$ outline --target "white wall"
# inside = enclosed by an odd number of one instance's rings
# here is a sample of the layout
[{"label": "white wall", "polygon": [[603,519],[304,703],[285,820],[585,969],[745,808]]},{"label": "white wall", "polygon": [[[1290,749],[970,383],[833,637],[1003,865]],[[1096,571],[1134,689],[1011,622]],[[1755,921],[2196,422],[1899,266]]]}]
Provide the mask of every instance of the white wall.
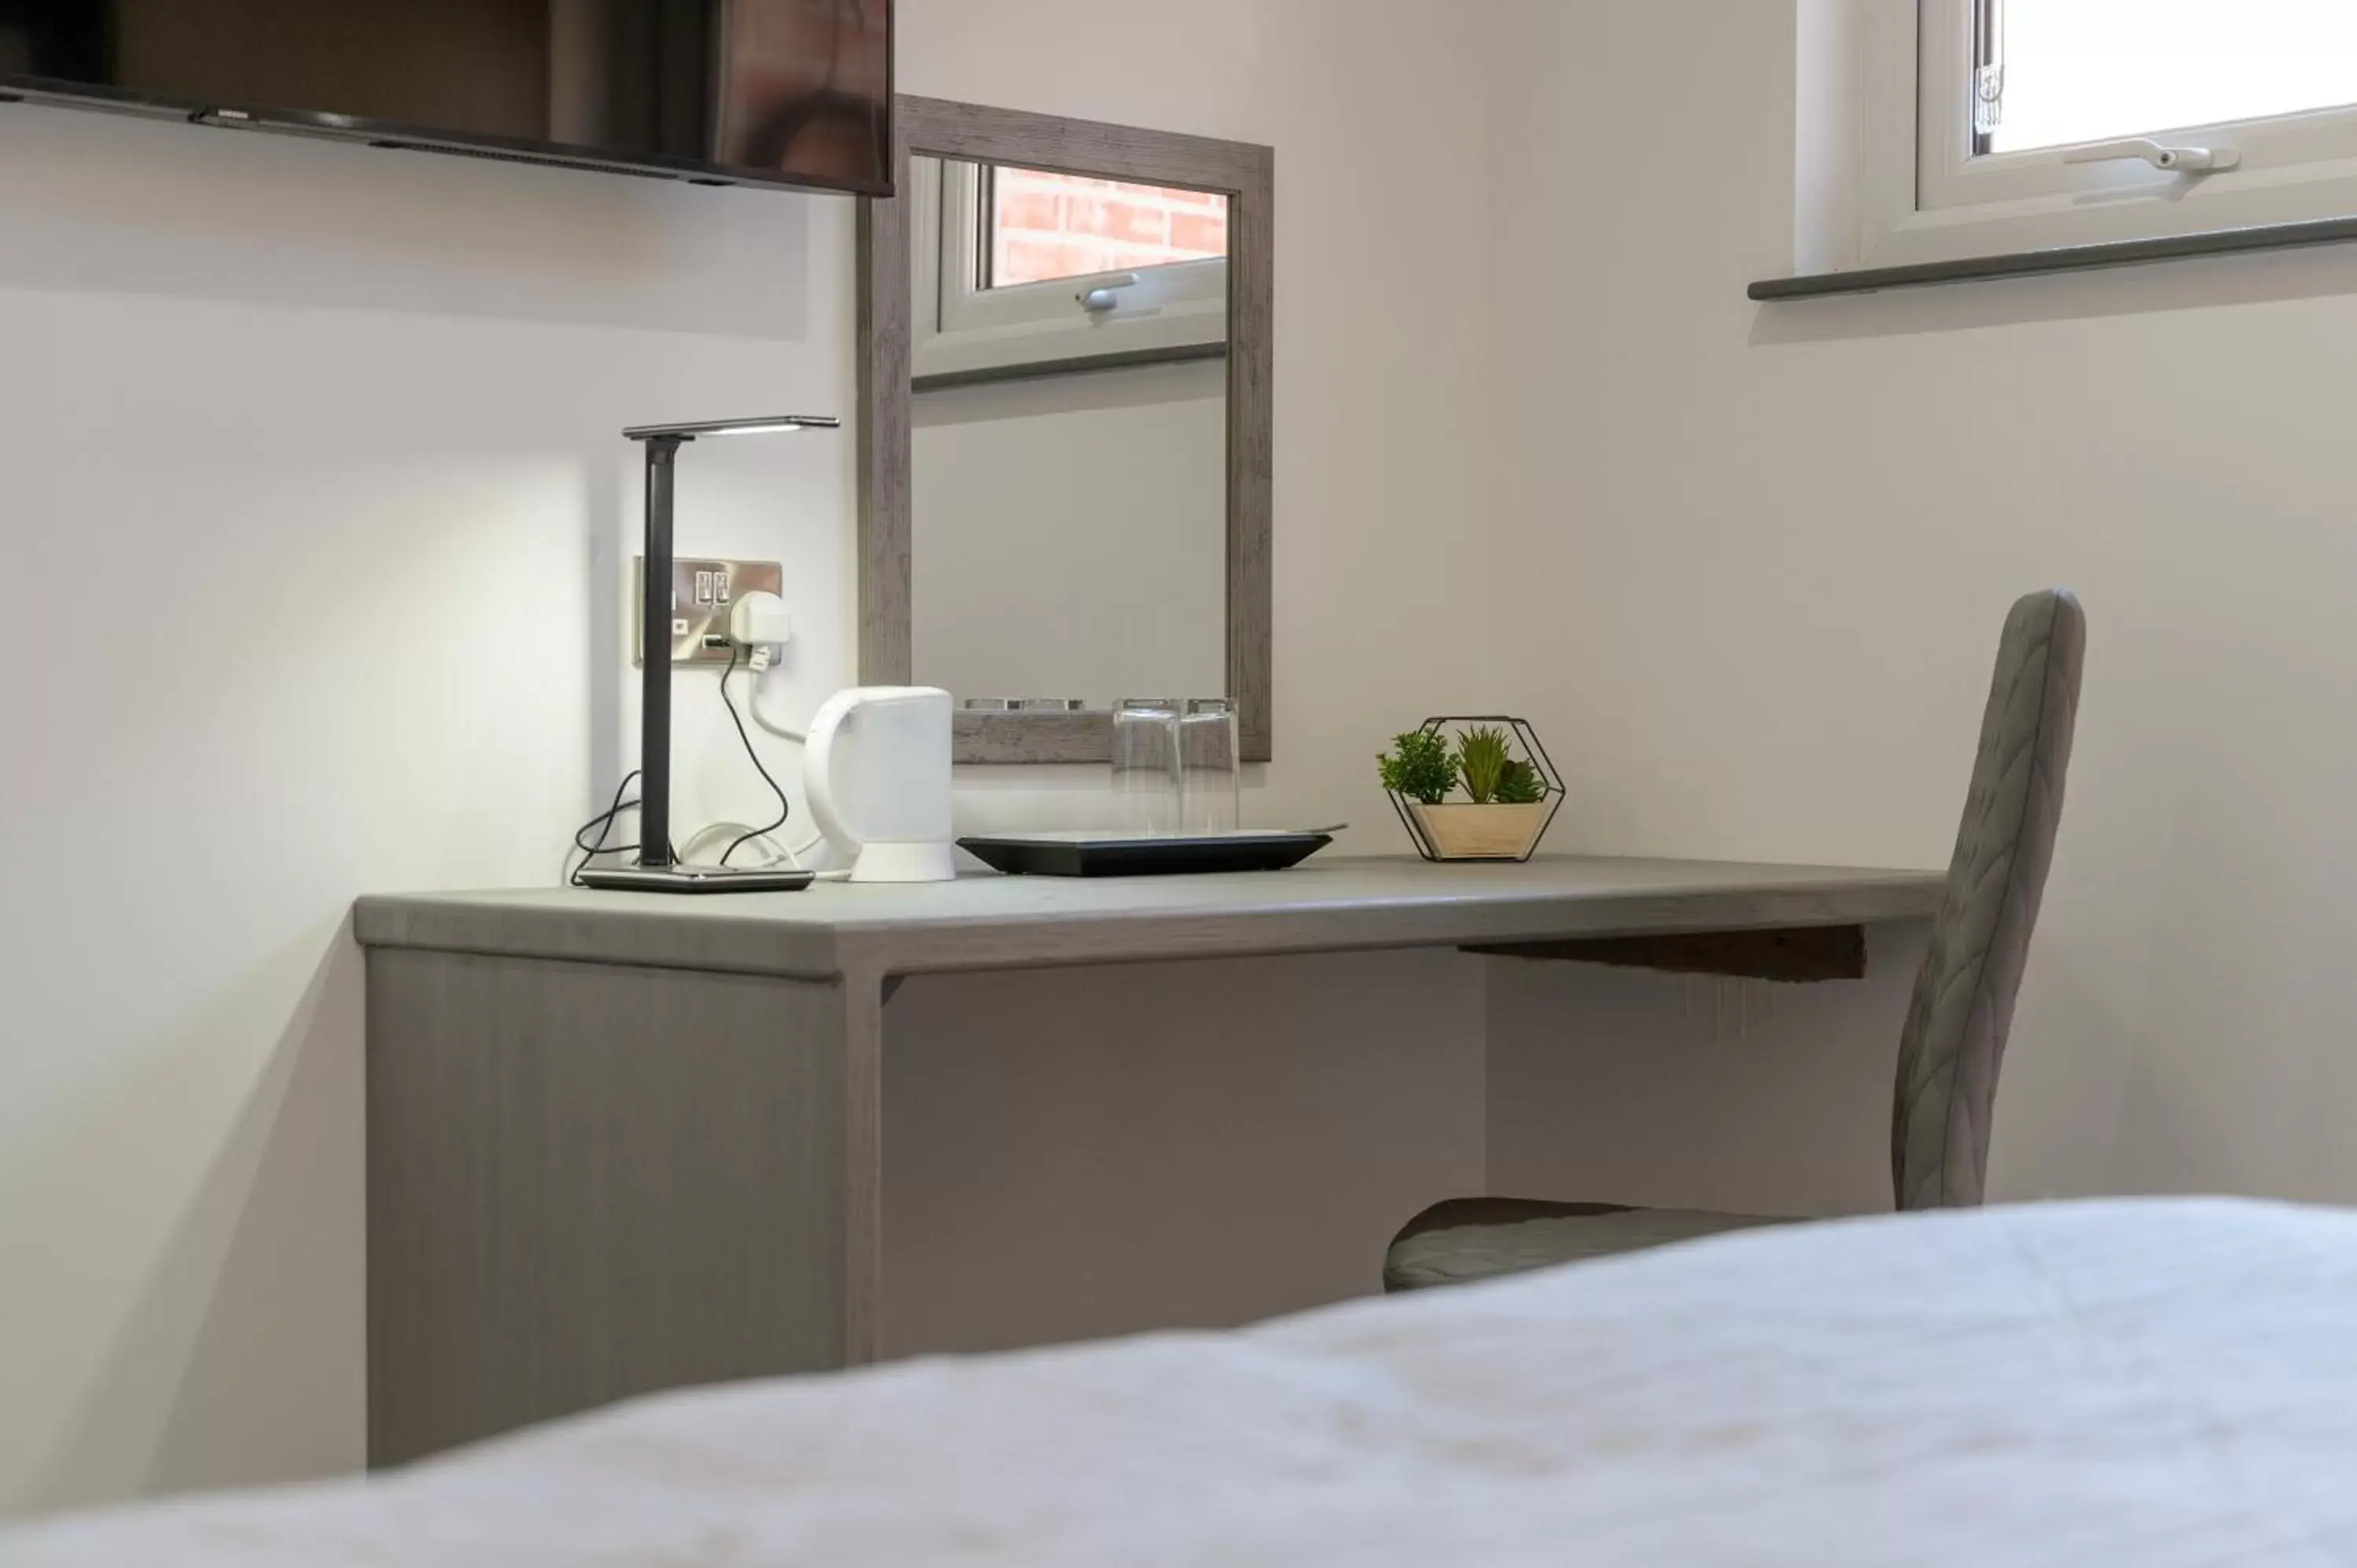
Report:
[{"label": "white wall", "polygon": [[[1494,248],[1501,510],[1492,588],[1501,694],[1540,721],[1572,784],[1557,847],[1930,865],[1946,862],[2000,618],[2018,592],[2057,582],[2080,590],[2091,620],[2088,670],[2063,828],[1999,1097],[1992,1176],[1997,1196],[2204,1188],[2357,1199],[2357,1055],[2343,1048],[2357,984],[2343,950],[2357,922],[2352,602],[2357,602],[2344,369],[2357,318],[2351,254],[2340,249],[1763,307],[1742,297],[1746,281],[1791,270],[1794,7],[1782,0],[1506,0],[1497,38]],[[1599,1061],[1588,1114],[1641,1122],[1700,1163],[1738,1158],[1697,1129],[1723,1116]],[[1750,1107],[1799,1147],[1856,1137],[1862,1096],[1771,1095]],[[1547,1027],[1502,1016],[1492,1069],[1550,1045]],[[1593,1004],[1576,976],[1534,980],[1513,1005]],[[1875,1195],[1847,1188],[1817,1194],[1830,1207]]]},{"label": "white wall", "polygon": [[1868,928],[1867,976],[1860,980],[1793,985],[1517,961],[1492,961],[1487,973],[1486,1157],[1490,1192],[1754,1214],[1817,1216],[1885,1211],[1891,1206],[1889,1129],[1897,1035],[1927,931],[1914,922]]},{"label": "white wall", "polygon": [[[551,882],[562,836],[612,784],[635,725],[617,585],[638,516],[625,423],[750,410],[839,411],[851,403],[851,207],[841,200],[698,189],[0,107],[0,520],[22,602],[0,625],[0,656],[38,676],[0,684],[0,728],[15,746],[0,799],[0,1510],[346,1468],[361,1456],[360,983],[342,916],[362,891]],[[1408,0],[1208,0],[1184,15],[1139,0],[905,0],[900,23],[905,90],[1274,143],[1278,153],[1276,763],[1254,783],[1257,821],[1360,821],[1359,843],[1388,847],[1369,761],[1380,736],[1486,690],[1482,640],[1398,637],[1403,603],[1486,593],[1484,132],[1480,115],[1444,116],[1370,157],[1405,102],[1478,103],[1486,64],[1476,36]],[[1224,1058],[1199,1079],[1260,1111],[1190,1157],[1294,1176],[1262,1196],[1282,1214],[1332,1215],[1321,1168],[1368,1169],[1369,1150],[1415,1136],[1313,1256],[1196,1315],[1366,1289],[1350,1237],[1479,1175],[1478,1118],[1427,1115],[1440,1091],[1425,1078],[1365,1078],[1328,1133],[1298,1093],[1262,1095]],[[801,435],[693,451],[682,473],[683,548],[784,558],[802,636],[770,703],[791,720],[847,676],[851,443]],[[1452,1105],[1479,1091],[1479,973],[1445,962],[1383,1041],[1340,1037],[1266,1079],[1297,1087],[1422,1044],[1454,1067]],[[763,802],[699,676],[682,676],[683,816],[755,813]],[[966,820],[1041,822],[1084,811],[1100,781],[1046,769],[968,779]],[[991,1172],[989,1104],[920,1164],[887,1176],[920,1192],[954,1171]],[[1264,1016],[1306,1018],[1325,990],[1275,977]],[[1184,1165],[1132,1165],[1113,1197],[1186,1180]],[[1114,1114],[1092,1090],[1050,1084],[1071,1117]],[[915,1007],[893,1035],[913,1056],[939,1047]],[[1402,188],[1437,214],[1428,230],[1389,221]],[[142,587],[128,625],[100,618],[115,584]],[[1005,1113],[1040,1113],[1013,1072]],[[1091,1018],[1089,976],[1058,1004]]]},{"label": "white wall", "polygon": [[920,392],[911,404],[913,677],[963,697],[1080,697],[1101,708],[1133,695],[1218,695],[1226,690],[1226,361],[1205,360],[1038,377]]},{"label": "white wall", "polygon": [[[794,404],[834,412],[848,404],[849,208],[841,202],[680,188],[12,107],[0,117],[0,510],[16,603],[0,623],[0,732],[9,736],[0,875],[0,1511],[163,1487],[314,1473],[359,1459],[361,1349],[357,963],[341,925],[363,890],[552,882],[561,845],[626,748],[619,577],[639,493],[623,424]],[[780,709],[842,681],[839,556],[852,471],[847,440],[800,449],[692,453],[683,476],[683,542],[786,556],[821,575]],[[740,760],[696,740],[719,716],[683,682],[681,735],[693,760],[683,811],[757,809],[761,792]]]}]

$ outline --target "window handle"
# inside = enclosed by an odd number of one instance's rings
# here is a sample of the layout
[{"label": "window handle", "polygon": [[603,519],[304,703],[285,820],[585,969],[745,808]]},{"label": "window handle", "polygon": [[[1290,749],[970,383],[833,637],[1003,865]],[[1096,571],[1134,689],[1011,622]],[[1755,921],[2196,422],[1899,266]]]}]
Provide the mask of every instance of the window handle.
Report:
[{"label": "window handle", "polygon": [[1107,278],[1075,296],[1083,308],[1092,313],[1111,310],[1120,303],[1115,291],[1137,285],[1141,280],[1135,273],[1128,273]]},{"label": "window handle", "polygon": [[2148,138],[2128,138],[2083,145],[2066,152],[2064,163],[2081,164],[2136,158],[2167,172],[2202,173],[2228,171],[2239,166],[2242,156],[2237,149],[2165,145]]}]

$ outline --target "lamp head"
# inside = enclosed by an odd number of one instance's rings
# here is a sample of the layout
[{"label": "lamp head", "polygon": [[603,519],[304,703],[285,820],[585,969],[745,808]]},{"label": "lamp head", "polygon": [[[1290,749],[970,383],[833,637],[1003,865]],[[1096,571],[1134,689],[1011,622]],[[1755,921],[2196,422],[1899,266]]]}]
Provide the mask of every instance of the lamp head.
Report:
[{"label": "lamp head", "polygon": [[622,433],[627,439],[646,442],[683,442],[698,438],[793,432],[807,428],[838,429],[841,420],[831,416],[785,415],[631,427]]}]

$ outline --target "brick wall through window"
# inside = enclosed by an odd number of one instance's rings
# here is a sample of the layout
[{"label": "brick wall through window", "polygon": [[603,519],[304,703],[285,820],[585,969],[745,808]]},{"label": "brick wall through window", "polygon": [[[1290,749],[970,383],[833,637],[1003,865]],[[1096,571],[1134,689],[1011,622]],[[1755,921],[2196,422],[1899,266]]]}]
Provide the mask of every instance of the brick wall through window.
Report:
[{"label": "brick wall through window", "polygon": [[1226,256],[1228,242],[1228,198],[1221,195],[1000,166],[992,171],[990,285],[1004,286]]}]

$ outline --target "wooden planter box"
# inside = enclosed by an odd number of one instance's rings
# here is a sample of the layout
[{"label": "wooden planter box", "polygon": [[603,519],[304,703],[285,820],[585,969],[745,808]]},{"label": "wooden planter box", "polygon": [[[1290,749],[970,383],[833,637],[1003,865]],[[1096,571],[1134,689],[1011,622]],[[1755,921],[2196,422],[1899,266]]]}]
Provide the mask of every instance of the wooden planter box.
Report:
[{"label": "wooden planter box", "polygon": [[1508,804],[1443,803],[1436,806],[1409,800],[1405,807],[1437,858],[1444,860],[1523,860],[1533,853],[1552,814],[1554,801],[1545,799],[1537,802]]}]

